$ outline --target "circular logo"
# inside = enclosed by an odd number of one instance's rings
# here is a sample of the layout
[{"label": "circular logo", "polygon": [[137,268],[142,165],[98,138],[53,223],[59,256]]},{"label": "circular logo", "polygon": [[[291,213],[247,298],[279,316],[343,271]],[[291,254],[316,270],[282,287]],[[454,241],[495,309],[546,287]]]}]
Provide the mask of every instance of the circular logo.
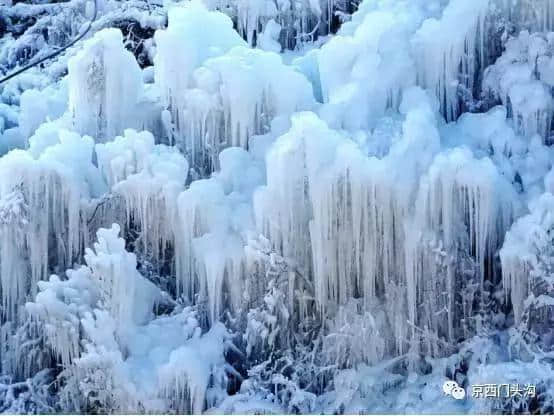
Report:
[{"label": "circular logo", "polygon": [[465,390],[457,384],[457,382],[450,380],[446,380],[443,385],[443,391],[445,395],[449,395],[453,397],[453,398],[457,400],[461,400],[465,398],[466,394]]}]

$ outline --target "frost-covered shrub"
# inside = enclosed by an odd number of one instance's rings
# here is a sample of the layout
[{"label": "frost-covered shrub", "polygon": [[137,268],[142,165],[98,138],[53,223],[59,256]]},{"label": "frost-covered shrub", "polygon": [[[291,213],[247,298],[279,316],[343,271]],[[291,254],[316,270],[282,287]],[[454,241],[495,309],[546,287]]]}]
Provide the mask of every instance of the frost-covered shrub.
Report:
[{"label": "frost-covered shrub", "polygon": [[69,365],[80,355],[81,321],[92,310],[99,300],[99,294],[91,279],[90,269],[83,267],[77,270],[68,270],[68,280],[60,280],[58,276],[52,275],[49,281],[39,281],[39,290],[34,303],[27,303],[26,308],[32,319],[40,322],[40,329],[57,358],[64,367]]},{"label": "frost-covered shrub", "polygon": [[268,292],[264,297],[264,306],[260,308],[252,309],[248,312],[247,319],[247,325],[244,336],[246,343],[246,351],[248,356],[257,358],[266,354],[271,351],[287,347],[287,342],[289,327],[289,314],[284,293],[275,287],[275,283],[272,279],[269,284]]},{"label": "frost-covered shrub", "polygon": [[26,308],[60,363],[63,371],[58,376],[60,400],[64,408],[85,411],[164,411],[171,409],[197,413],[221,400],[226,391],[227,371],[233,371],[224,360],[230,336],[222,324],[215,325],[203,335],[193,309],[179,307],[170,315],[157,317],[153,315],[154,305],[160,298],[160,290],[137,272],[135,255],[126,251],[124,240],[118,237],[119,228],[116,224],[110,229],[100,229],[97,234],[98,241],[93,250],[87,249],[85,256],[86,266],[67,272],[67,281],[52,275],[50,282],[39,282],[39,291],[34,302],[27,303]]},{"label": "frost-covered shrub", "polygon": [[376,319],[369,311],[365,311],[361,303],[353,300],[347,304],[340,307],[336,315],[328,324],[322,347],[323,362],[329,365],[334,365],[337,369],[351,368],[361,364],[375,364],[381,361],[384,357],[386,349],[385,319],[382,313],[378,314]]},{"label": "frost-covered shrub", "polygon": [[524,333],[530,332],[530,341],[540,344],[543,348],[548,350],[552,349],[553,335],[552,331],[554,306],[553,276],[554,270],[554,219],[553,215],[554,203],[554,197],[549,193],[545,193],[531,205],[531,213],[517,220],[507,234],[506,241],[500,253],[504,272],[504,286],[513,306],[516,324],[520,325]]},{"label": "frost-covered shrub", "polygon": [[5,413],[22,414],[28,414],[49,413],[54,411],[54,397],[49,388],[52,382],[52,376],[49,368],[36,373],[33,377],[21,382],[12,382],[9,376],[2,376],[0,379],[0,411]]}]

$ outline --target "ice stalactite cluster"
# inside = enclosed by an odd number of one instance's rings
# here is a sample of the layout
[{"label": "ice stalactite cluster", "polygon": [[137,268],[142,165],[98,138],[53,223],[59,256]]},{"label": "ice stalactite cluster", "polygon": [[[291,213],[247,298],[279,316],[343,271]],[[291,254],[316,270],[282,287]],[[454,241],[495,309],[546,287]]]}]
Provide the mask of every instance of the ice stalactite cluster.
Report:
[{"label": "ice stalactite cluster", "polygon": [[238,29],[239,34],[245,38],[249,45],[253,45],[255,40],[254,38],[255,34],[259,34],[258,30],[259,26],[263,27],[265,22],[274,17],[278,14],[278,7],[283,4],[279,2],[273,2],[265,0],[258,0],[251,2],[241,1],[237,1],[236,6]]},{"label": "ice stalactite cluster", "polygon": [[[475,74],[484,67],[485,53],[485,20],[489,7],[489,2],[478,0],[473,1],[460,0],[448,2],[439,19],[428,19],[424,21],[413,37],[412,42],[416,55],[418,83],[423,87],[433,90],[439,100],[442,112],[447,121],[455,120],[461,111],[458,105],[458,84],[472,92],[475,81]],[[452,35],[447,37],[440,35],[446,30],[452,30]]]},{"label": "ice stalactite cluster", "polygon": [[[157,32],[158,53],[156,57],[156,81],[163,95],[163,99],[171,114],[171,129],[175,131],[177,141],[189,158],[194,167],[201,168],[207,164],[217,168],[217,155],[223,149],[230,146],[248,147],[248,141],[251,136],[267,132],[272,118],[279,116],[287,116],[300,109],[309,109],[314,103],[311,85],[298,73],[282,63],[282,59],[274,53],[248,48],[232,28],[231,21],[222,15],[213,15],[198,4],[182,10],[176,9],[170,12],[168,30]],[[200,43],[194,41],[199,24],[217,25],[218,30],[201,39]],[[280,92],[286,89],[294,90],[294,94],[285,95]],[[184,39],[184,47],[175,48],[177,44],[182,45]]]},{"label": "ice stalactite cluster", "polygon": [[537,31],[541,32],[554,30],[554,3],[550,0],[518,0],[514,1],[506,0],[492,0],[491,5],[499,11],[503,17],[507,21],[518,29],[523,30]]},{"label": "ice stalactite cluster", "polygon": [[208,302],[210,321],[217,321],[222,311],[223,297],[227,294],[228,300],[227,305],[237,311],[240,307],[246,273],[244,245],[249,230],[253,230],[252,209],[250,203],[252,192],[263,181],[263,173],[258,162],[242,148],[230,148],[221,152],[219,159],[221,171],[209,179],[196,181],[185,191],[178,196],[178,212],[179,222],[176,243],[176,267],[178,289],[193,303],[196,295]]},{"label": "ice stalactite cluster", "polygon": [[[406,113],[402,128],[403,135],[383,158],[367,157],[353,141],[330,129],[313,114],[296,115],[293,119],[291,130],[278,139],[267,155],[267,186],[256,193],[254,204],[259,228],[287,258],[293,258],[304,273],[313,276],[316,299],[320,307],[332,316],[337,308],[353,297],[362,296],[367,308],[383,301],[389,305],[407,302],[407,309],[390,308],[387,318],[393,323],[398,350],[402,352],[408,331],[403,316],[414,326],[424,322],[427,327],[454,340],[454,322],[459,315],[454,309],[454,294],[458,283],[464,276],[453,276],[462,265],[461,250],[476,261],[479,280],[491,275],[493,267],[486,260],[498,248],[514,214],[510,201],[510,186],[488,159],[477,159],[466,149],[457,149],[431,157],[438,151],[439,139],[432,104],[425,109],[421,104],[428,98],[418,89],[406,93],[401,108]],[[453,296],[448,300],[448,328],[442,327],[442,321],[434,317],[441,307],[434,305],[426,310],[419,307],[426,290],[436,291],[435,284],[428,284],[429,274],[449,282],[444,289]],[[435,247],[425,243],[431,240],[440,245],[449,255],[445,271],[437,268]],[[403,176],[395,177],[391,169],[402,160],[404,164]],[[410,163],[406,161],[407,154],[420,154]]]},{"label": "ice stalactite cluster", "polygon": [[80,212],[80,200],[82,196],[90,196],[87,176],[94,175],[94,168],[91,164],[93,145],[92,139],[67,131],[59,131],[59,143],[48,148],[36,160],[25,151],[15,150],[1,160],[0,167],[3,178],[0,193],[3,199],[11,199],[15,191],[24,209],[21,213],[25,222],[17,221],[7,221],[2,224],[3,230],[2,234],[3,242],[0,262],[2,269],[2,295],[5,314],[13,316],[17,306],[27,295],[36,293],[36,282],[47,278],[51,259],[61,266],[71,265],[75,257],[80,253],[83,233]]},{"label": "ice stalactite cluster", "polygon": [[[202,335],[193,311],[185,309],[171,316],[156,318],[152,315],[153,305],[159,301],[160,290],[137,272],[135,255],[126,251],[124,240],[118,237],[120,227],[115,225],[110,229],[100,229],[97,234],[98,241],[93,250],[87,250],[85,257],[86,265],[76,270],[68,270],[66,281],[53,274],[49,281],[39,282],[39,292],[34,302],[27,303],[26,308],[32,319],[38,323],[46,340],[60,359],[63,366],[67,395],[83,410],[96,406],[111,406],[122,411],[129,411],[139,406],[149,411],[166,411],[170,408],[185,412],[201,412],[205,400],[213,400],[223,393],[219,389],[226,385],[224,353],[228,333],[222,324],[215,324],[210,331]],[[102,396],[102,391],[109,386],[111,399]]]},{"label": "ice stalactite cluster", "polygon": [[[272,119],[279,116],[286,117],[301,109],[309,109],[313,104],[313,95],[311,86],[302,75],[284,65],[281,58],[273,53],[239,47],[222,56],[205,61],[204,66],[214,79],[220,80],[218,88],[223,116],[224,130],[224,135],[227,139],[226,146],[236,146],[248,148],[248,139],[253,135],[267,132]],[[280,93],[285,89],[293,90],[294,94],[287,95]],[[249,90],[248,94],[240,93]]]},{"label": "ice stalactite cluster", "polygon": [[112,138],[122,133],[125,128],[134,127],[136,123],[135,115],[143,87],[141,71],[133,55],[124,49],[121,31],[114,29],[110,29],[101,32],[91,39],[87,41],[85,47],[76,56],[69,60],[68,65],[69,107],[76,130],[82,134],[92,135],[100,141]]},{"label": "ice stalactite cluster", "polygon": [[554,226],[553,209],[554,199],[550,189],[531,204],[529,214],[521,218],[513,224],[506,236],[506,241],[500,252],[500,257],[502,262],[504,286],[507,296],[509,296],[514,309],[514,317],[517,324],[521,323],[525,309],[533,302],[533,298],[538,297],[547,302],[544,306],[548,306],[552,304],[551,300],[552,292],[549,288],[543,296],[535,292],[545,284],[551,288],[552,282],[552,238],[551,234]]},{"label": "ice stalactite cluster", "polygon": [[[19,325],[26,320],[22,305],[37,294],[39,281],[46,280],[52,271],[69,267],[81,256],[87,233],[87,227],[82,215],[81,202],[83,198],[89,198],[102,191],[102,186],[98,171],[92,163],[93,141],[90,137],[82,137],[74,132],[59,130],[51,139],[50,145],[41,151],[35,146],[35,155],[22,150],[14,150],[1,159],[0,166],[3,178],[0,188],[2,204],[6,214],[1,226],[2,247],[0,255],[2,306],[2,322],[9,335],[3,344],[5,350],[2,367],[13,367],[18,371],[30,368],[32,364],[26,363],[19,355],[20,344],[13,336]],[[45,138],[40,133],[31,138],[31,146]],[[60,353],[60,357],[67,358],[69,353]]]},{"label": "ice stalactite cluster", "polygon": [[554,109],[551,91],[554,80],[551,75],[554,63],[552,55],[553,49],[553,33],[530,33],[523,30],[518,36],[507,41],[505,51],[495,64],[489,67],[485,73],[483,87],[485,91],[501,101],[511,111],[511,118],[517,131],[526,136],[540,135],[545,143],[550,143],[550,131]]},{"label": "ice stalactite cluster", "polygon": [[292,49],[296,46],[315,40],[319,35],[327,35],[335,29],[336,19],[335,11],[347,14],[357,6],[357,2],[350,4],[343,1],[327,0],[291,0],[274,2],[267,0],[257,0],[251,1],[239,0],[228,2],[217,0],[203,0],[204,4],[211,10],[220,10],[232,18],[238,33],[245,39],[250,46],[256,46],[265,49],[263,40],[268,30],[272,31],[275,24],[279,25],[279,32],[275,38],[278,46],[277,53],[283,48]]},{"label": "ice stalactite cluster", "polygon": [[[168,29],[161,31],[157,31],[155,37],[157,48],[154,67],[156,83],[159,87],[163,103],[168,109],[171,115],[170,120],[166,120],[168,127],[178,135],[177,140],[189,140],[179,144],[194,155],[202,153],[203,136],[210,129],[214,130],[216,126],[210,111],[215,106],[214,89],[203,92],[201,88],[190,92],[194,79],[194,72],[207,58],[221,55],[236,46],[244,45],[244,42],[233,29],[231,20],[222,14],[212,14],[199,4],[193,2],[189,8],[172,8],[168,14]],[[200,70],[199,81],[201,85],[217,87],[217,79],[203,77]],[[201,37],[197,36],[203,29],[203,25],[218,28]],[[189,124],[191,119],[197,119],[199,132],[195,135],[194,127]],[[194,103],[189,110],[187,104],[191,99]],[[201,140],[199,144],[196,140]]]},{"label": "ice stalactite cluster", "polygon": [[148,131],[137,132],[133,130],[126,130],[123,136],[116,137],[113,141],[97,144],[95,148],[98,166],[107,184],[114,194],[123,197],[127,220],[126,224],[140,227],[141,234],[140,241],[144,252],[151,252],[154,259],[162,262],[165,249],[174,243],[174,229],[177,213],[176,199],[179,192],[183,190],[188,174],[188,162],[175,148],[155,143],[154,136]]},{"label": "ice stalactite cluster", "polygon": [[[414,85],[433,91],[439,102],[441,112],[448,122],[455,120],[464,110],[460,102],[460,90],[467,91],[470,97],[474,95],[477,76],[486,64],[484,55],[486,22],[490,5],[485,1],[451,1],[441,10],[435,2],[410,2],[375,3],[363,2],[351,22],[345,23],[338,33],[318,50],[317,63],[320,76],[324,106],[321,112],[323,118],[332,126],[351,130],[373,128],[377,120],[389,109],[399,110],[402,89]],[[440,35],[445,30],[452,30],[452,36],[445,37]],[[354,108],[349,104],[356,102]]]},{"label": "ice stalactite cluster", "polygon": [[[143,46],[154,56],[153,66],[141,70],[117,29],[100,30],[71,55],[67,77],[52,86],[39,81],[3,88],[1,97],[18,97],[17,110],[0,105],[0,116],[14,140],[0,159],[0,266],[2,362],[14,357],[20,339],[32,338],[25,348],[45,344],[44,361],[58,365],[56,394],[60,409],[105,412],[203,412],[206,408],[325,413],[368,410],[370,397],[429,384],[460,373],[459,341],[477,342],[496,330],[506,346],[507,328],[550,323],[552,300],[552,205],[554,152],[550,138],[552,113],[552,34],[532,32],[549,28],[550,2],[535,2],[537,15],[531,27],[524,2],[461,0],[365,0],[333,36],[279,55],[291,19],[300,12],[299,37],[316,15],[324,25],[336,6],[315,1],[283,17],[284,9],[300,3],[240,2],[237,26],[228,16],[196,1],[168,5],[168,24]],[[51,106],[41,102],[52,94]]]},{"label": "ice stalactite cluster", "polygon": [[[460,287],[469,276],[464,276],[464,256],[473,260],[472,268],[482,296],[485,278],[493,279],[498,272],[491,259],[502,243],[504,234],[514,218],[515,210],[512,204],[513,192],[505,178],[501,177],[489,159],[475,159],[471,153],[464,149],[455,149],[448,153],[438,155],[422,180],[416,201],[416,226],[413,231],[420,233],[420,239],[413,241],[407,267],[409,287],[418,290],[408,294],[408,305],[411,321],[415,322],[417,306],[423,303],[427,312],[422,320],[426,327],[439,331],[446,321],[448,339],[453,340],[463,328],[456,327],[460,318],[465,320],[470,317],[475,299],[468,299],[461,314],[456,308],[455,293],[460,292]],[[433,288],[426,281],[429,275],[443,277],[448,298],[444,304],[447,319],[438,318],[428,310],[436,310],[441,301],[434,297],[425,299],[421,287]],[[445,263],[437,262],[437,256],[444,256]],[[481,297],[480,302],[486,301]]]}]

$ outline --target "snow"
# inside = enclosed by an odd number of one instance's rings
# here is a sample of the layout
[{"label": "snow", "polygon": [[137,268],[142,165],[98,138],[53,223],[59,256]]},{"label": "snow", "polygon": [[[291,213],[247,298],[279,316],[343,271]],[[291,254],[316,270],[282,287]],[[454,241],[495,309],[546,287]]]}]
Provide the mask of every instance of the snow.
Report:
[{"label": "snow", "polygon": [[[487,1],[477,0],[455,0],[448,2],[439,19],[431,18],[424,21],[413,37],[412,43],[416,53],[416,63],[418,82],[422,87],[432,89],[435,93],[441,105],[441,109],[447,121],[455,120],[459,114],[457,106],[457,89],[459,83],[472,92],[475,73],[481,69],[484,64],[484,57],[485,19],[489,5]],[[440,35],[447,30],[450,36]]]},{"label": "snow", "polygon": [[553,111],[550,90],[552,84],[549,70],[552,60],[552,36],[548,34],[530,34],[526,31],[522,31],[517,38],[510,39],[506,44],[506,50],[491,67],[487,68],[483,85],[485,90],[501,99],[503,104],[511,110],[514,127],[525,136],[540,135],[544,141],[548,141],[548,133]]},{"label": "snow", "polygon": [[143,324],[149,320],[154,305],[159,295],[158,290],[153,284],[142,277],[136,270],[136,255],[126,252],[124,239],[118,238],[120,228],[116,223],[110,230],[100,229],[97,233],[98,242],[94,244],[94,251],[87,248],[84,258],[91,271],[91,277],[97,284],[102,294],[104,306],[111,314],[118,324],[133,325]]},{"label": "snow", "polygon": [[[223,149],[230,146],[248,148],[250,136],[267,132],[268,123],[276,116],[287,116],[300,109],[309,109],[313,102],[311,86],[302,75],[282,64],[280,57],[276,54],[246,47],[244,42],[231,27],[231,21],[223,14],[211,13],[200,4],[194,2],[183,7],[176,7],[170,10],[168,29],[156,33],[157,50],[155,70],[156,82],[162,93],[163,100],[171,115],[171,122],[175,127],[178,144],[189,157],[192,166],[199,167],[205,164],[217,169],[217,155]],[[180,46],[184,39],[194,39],[199,27],[210,26],[219,28],[196,43],[185,41],[185,50]],[[175,49],[182,51],[180,57],[175,57]],[[166,114],[164,124],[170,124]]]},{"label": "snow", "polygon": [[[184,411],[201,411],[210,388],[215,389],[225,385],[224,354],[227,331],[222,324],[216,324],[206,334],[202,334],[193,311],[186,309],[172,316],[157,318],[152,317],[153,307],[159,296],[159,289],[137,272],[135,255],[125,250],[124,240],[118,237],[120,227],[114,224],[111,229],[99,229],[94,250],[88,249],[85,255],[86,266],[66,272],[68,279],[63,281],[53,274],[49,281],[39,282],[39,292],[34,302],[27,303],[26,307],[32,318],[42,323],[45,338],[59,356],[66,372],[75,377],[88,373],[88,379],[84,384],[76,386],[85,396],[74,398],[78,400],[88,399],[87,389],[103,388],[107,385],[95,385],[99,365],[110,368],[107,383],[116,383],[113,393],[121,410],[128,410],[139,403],[147,409],[162,411],[168,408],[160,399],[164,398]],[[83,331],[85,335],[85,342],[80,338]]]},{"label": "snow", "polygon": [[521,322],[525,300],[530,292],[533,281],[532,277],[537,280],[543,272],[541,264],[543,257],[547,255],[551,242],[549,233],[553,226],[552,210],[554,206],[554,197],[551,193],[547,192],[531,203],[529,214],[516,221],[507,233],[505,242],[500,253],[503,269],[503,281],[506,294],[510,296],[514,309],[514,316],[517,324]]},{"label": "snow", "polygon": [[60,86],[53,87],[49,86],[40,91],[35,89],[28,89],[24,91],[20,98],[20,110],[18,122],[21,133],[26,138],[31,136],[42,123],[50,119],[55,119],[61,116],[65,111],[67,107],[67,88],[64,83]]},{"label": "snow", "polygon": [[[182,6],[176,6],[171,8],[168,13],[168,29],[157,31],[155,36],[156,48],[156,55],[154,59],[155,81],[161,93],[162,101],[171,114],[172,121],[176,127],[177,133],[181,136],[179,140],[184,140],[182,136],[192,133],[193,137],[187,139],[196,139],[188,126],[189,112],[187,104],[189,100],[193,100],[193,111],[200,112],[198,119],[202,126],[207,123],[209,119],[206,110],[210,110],[210,103],[213,99],[199,91],[195,94],[189,95],[187,90],[191,87],[194,72],[207,58],[221,55],[235,46],[244,45],[244,42],[232,28],[232,20],[220,13],[211,13],[199,2],[192,2]],[[208,78],[204,78],[205,82],[201,83],[203,78],[200,73],[200,83],[208,87],[218,81]],[[198,151],[195,147],[195,140],[184,148],[194,154]],[[218,28],[213,31],[208,31],[205,36],[199,37],[197,34],[202,32],[204,27]],[[194,108],[202,103],[202,107]],[[213,94],[215,90],[207,91]]]},{"label": "snow", "polygon": [[[554,401],[552,373],[554,284],[553,275],[554,149],[552,141],[554,41],[551,1],[516,1],[446,0],[284,1],[255,0],[160,2],[102,0],[90,34],[60,56],[0,86],[0,397],[9,409],[54,409],[61,412],[127,413],[278,412],[294,413],[441,412],[480,413],[545,412]],[[66,5],[21,3],[0,12],[23,20],[6,22],[7,35],[0,40],[0,69],[5,72],[53,49],[80,32],[91,11],[90,1],[72,0]],[[520,402],[478,401],[468,396],[459,402],[443,394],[441,386],[448,379],[467,389],[476,382],[540,383],[540,398]],[[39,391],[34,383],[52,386]]]},{"label": "snow", "polygon": [[72,116],[75,129],[82,134],[92,135],[100,142],[114,137],[122,132],[124,128],[132,126],[138,121],[134,119],[136,107],[142,92],[142,76],[139,66],[131,53],[125,50],[123,43],[123,37],[120,31],[116,29],[105,29],[95,34],[93,38],[87,41],[83,49],[68,61],[69,110]]},{"label": "snow", "polygon": [[110,142],[97,144],[95,148],[99,168],[106,182],[114,194],[122,196],[124,201],[127,220],[127,224],[135,223],[141,227],[142,235],[141,237],[144,251],[152,250],[155,259],[160,261],[167,245],[173,241],[173,225],[176,218],[176,201],[178,193],[184,188],[188,173],[188,165],[186,159],[174,148],[159,144],[155,145],[154,135],[147,131],[139,132],[127,129],[123,136],[119,136]]},{"label": "snow", "polygon": [[[366,14],[352,33],[340,33],[321,48],[317,57],[321,82],[322,97],[325,105],[321,112],[326,122],[333,127],[344,128],[351,130],[374,127],[375,121],[381,117],[388,108],[398,108],[402,88],[415,84],[413,68],[414,64],[409,52],[409,35],[414,23],[407,19],[413,19],[409,14],[412,10],[399,6],[392,10],[382,10],[372,11]],[[384,39],[394,39],[390,44]],[[363,15],[363,10],[356,13]]]}]

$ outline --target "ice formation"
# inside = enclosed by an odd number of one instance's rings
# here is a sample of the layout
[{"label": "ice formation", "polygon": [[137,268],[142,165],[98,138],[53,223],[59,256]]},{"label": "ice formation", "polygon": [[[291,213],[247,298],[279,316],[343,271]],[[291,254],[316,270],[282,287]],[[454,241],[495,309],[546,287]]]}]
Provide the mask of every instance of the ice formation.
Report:
[{"label": "ice formation", "polygon": [[125,128],[134,126],[137,122],[134,118],[142,91],[142,77],[140,69],[133,55],[124,49],[121,31],[114,29],[107,29],[98,33],[91,39],[87,41],[83,50],[68,61],[69,110],[72,115],[75,128],[78,132],[96,137],[98,141],[103,141],[122,133]]},{"label": "ice formation", "polygon": [[[431,18],[424,21],[412,40],[413,46],[416,52],[417,73],[419,85],[433,90],[439,100],[442,112],[447,121],[455,120],[461,112],[458,102],[458,84],[472,92],[474,87],[475,75],[485,64],[485,20],[489,6],[489,2],[478,0],[473,1],[459,0],[449,2],[444,9],[440,19]],[[452,31],[451,36],[445,37],[440,34],[445,31]]]},{"label": "ice formation", "polygon": [[95,148],[99,168],[112,192],[123,197],[127,220],[127,225],[133,223],[141,229],[141,242],[144,251],[151,250],[155,259],[160,262],[168,245],[174,242],[174,226],[176,219],[176,199],[178,194],[184,187],[188,173],[188,165],[186,159],[174,148],[155,143],[153,135],[147,131],[137,132],[133,130],[125,130],[124,135],[116,137],[113,141],[97,144]]},{"label": "ice formation", "polygon": [[[135,255],[124,249],[124,240],[118,237],[120,227],[115,225],[110,229],[100,229],[97,234],[98,241],[93,250],[88,250],[85,256],[86,266],[67,271],[68,280],[62,280],[54,274],[49,281],[40,282],[35,302],[27,303],[26,308],[32,318],[38,322],[46,340],[59,356],[67,377],[76,377],[78,394],[72,398],[86,406],[88,400],[96,400],[95,396],[88,396],[87,389],[103,388],[107,385],[94,385],[99,370],[104,372],[104,383],[112,384],[118,410],[129,410],[138,405],[151,411],[163,411],[168,409],[170,403],[181,411],[199,412],[203,409],[206,392],[209,387],[216,388],[226,384],[224,353],[227,331],[222,324],[217,324],[203,336],[193,313],[186,309],[169,317],[153,318],[153,305],[159,300],[160,290],[137,272]],[[78,380],[84,375],[87,381],[82,383]]]},{"label": "ice formation", "polygon": [[47,341],[59,358],[64,367],[72,364],[75,359],[79,357],[80,349],[80,322],[98,301],[99,297],[99,289],[93,285],[90,269],[83,267],[79,269],[67,271],[68,280],[61,280],[57,275],[52,275],[48,281],[39,281],[38,286],[39,290],[34,303],[27,303],[26,308],[32,317],[42,322]]},{"label": "ice formation", "polygon": [[249,203],[254,189],[261,183],[263,176],[259,164],[245,150],[238,148],[229,148],[219,154],[221,171],[210,179],[194,181],[177,199],[179,224],[176,241],[176,249],[179,254],[176,259],[177,287],[190,301],[194,301],[195,295],[208,301],[210,319],[215,322],[219,319],[222,307],[223,287],[227,288],[230,301],[226,304],[238,310],[243,293],[243,279],[245,275],[245,254],[244,250],[246,235],[245,230],[253,230],[252,209]]},{"label": "ice formation", "polygon": [[[283,64],[281,58],[276,54],[248,48],[232,28],[231,21],[224,16],[211,13],[200,4],[194,3],[184,8],[171,9],[168,29],[157,33],[158,52],[156,58],[156,80],[162,92],[165,104],[171,112],[173,124],[182,148],[189,157],[193,166],[198,167],[205,165],[217,167],[217,155],[223,149],[229,146],[248,148],[248,140],[253,135],[267,132],[272,118],[278,116],[287,116],[298,110],[310,108],[313,104],[312,87],[302,75]],[[190,42],[199,26],[211,25],[219,29],[201,40],[202,44]],[[180,51],[180,57],[175,57],[175,45],[184,42],[187,48]],[[290,89],[294,94],[281,94],[286,89]]]},{"label": "ice formation", "polygon": [[[553,1],[455,0],[366,0],[354,7],[341,1],[279,1],[253,0],[170,2],[138,10],[135,0],[124,5],[104,0],[90,37],[44,68],[37,68],[0,87],[0,371],[20,381],[51,371],[55,387],[46,390],[60,412],[247,412],[332,413],[444,408],[455,411],[489,412],[498,409],[468,400],[452,404],[439,394],[444,377],[469,385],[510,368],[509,381],[535,369],[541,381],[541,401],[509,404],[501,411],[549,409],[554,400],[554,381],[547,371],[554,337],[552,311],[554,153],[552,131],[554,70]],[[0,65],[13,66],[15,49],[12,40],[0,40]],[[42,26],[46,6],[19,2],[13,10],[40,10]],[[6,390],[0,378],[0,402]]]},{"label": "ice formation", "polygon": [[2,292],[4,311],[9,315],[14,313],[17,305],[28,293],[36,293],[36,283],[48,276],[50,258],[55,258],[58,265],[71,265],[73,260],[80,252],[83,232],[80,214],[80,197],[90,197],[98,180],[97,172],[92,164],[93,140],[89,137],[83,137],[73,132],[59,131],[59,142],[48,148],[36,160],[27,152],[20,150],[14,150],[4,157],[0,163],[3,179],[0,192],[3,199],[10,199],[14,192],[18,192],[20,203],[26,207],[19,212],[22,218],[4,222],[3,242],[1,256],[2,277],[3,281]]},{"label": "ice formation", "polygon": [[509,294],[514,310],[514,316],[517,324],[521,322],[527,297],[532,294],[538,282],[544,278],[548,283],[553,279],[549,272],[550,266],[549,256],[552,250],[552,239],[550,235],[553,225],[553,195],[549,191],[534,201],[530,208],[531,212],[513,224],[506,236],[506,241],[500,252],[500,256],[502,261],[504,285],[507,295]]},{"label": "ice formation", "polygon": [[485,73],[484,88],[487,92],[500,99],[503,104],[510,109],[514,126],[518,131],[527,136],[539,134],[545,142],[549,142],[550,126],[554,110],[552,100],[551,90],[553,79],[551,79],[552,57],[552,32],[545,34],[530,34],[526,31],[522,31],[517,38],[512,38],[507,42],[505,51],[495,64],[489,67]]},{"label": "ice formation", "polygon": [[[461,257],[464,251],[474,259],[474,265],[479,284],[482,292],[486,275],[493,279],[497,270],[487,260],[501,245],[506,231],[514,216],[514,210],[510,196],[510,184],[500,176],[491,161],[486,158],[478,160],[466,149],[455,149],[448,153],[438,155],[422,180],[416,203],[416,221],[422,239],[411,247],[410,262],[407,266],[410,281],[418,288],[425,284],[425,276],[441,274],[440,268],[445,266],[437,262],[436,248],[428,250],[426,239],[431,239],[431,245],[438,244],[441,255],[447,256],[445,274],[447,291],[453,294],[460,283],[457,279],[463,284],[464,276],[456,276],[464,266]],[[449,296],[447,308],[448,338],[454,339],[454,324],[457,315],[453,296]],[[409,298],[410,318],[412,322],[416,316],[417,295],[413,292]],[[443,324],[430,314],[426,325],[430,328],[436,328]],[[433,303],[434,299],[428,301]]]}]

